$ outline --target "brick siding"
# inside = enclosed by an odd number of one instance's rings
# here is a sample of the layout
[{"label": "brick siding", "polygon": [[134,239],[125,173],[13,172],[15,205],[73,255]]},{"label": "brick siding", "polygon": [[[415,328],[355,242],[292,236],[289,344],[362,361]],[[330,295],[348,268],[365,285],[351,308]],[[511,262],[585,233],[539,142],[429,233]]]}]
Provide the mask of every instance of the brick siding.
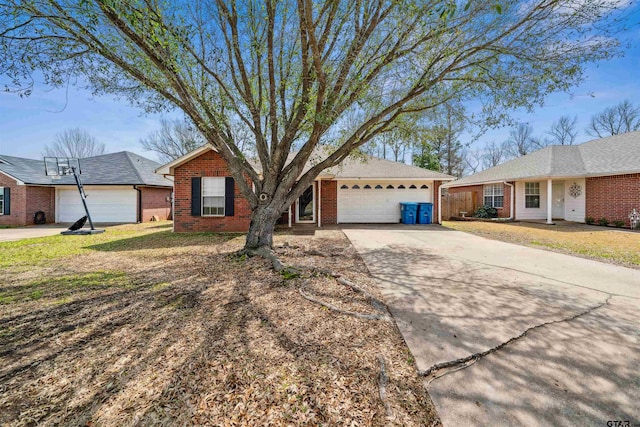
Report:
[{"label": "brick siding", "polygon": [[55,223],[55,188],[51,187],[34,186],[26,187],[26,224],[34,224],[34,216],[37,211],[43,211],[46,219],[46,223]]},{"label": "brick siding", "polygon": [[586,217],[594,218],[597,222],[600,218],[606,218],[611,222],[619,220],[623,220],[628,227],[630,224],[628,216],[634,208],[640,211],[640,173],[633,174],[586,178],[586,188],[585,192],[586,202]]},{"label": "brick siding", "polygon": [[322,216],[321,221],[321,225],[330,225],[337,224],[337,181],[321,181],[321,212]]},{"label": "brick siding", "polygon": [[[455,187],[449,188],[449,192],[452,193],[471,192],[475,193],[476,201],[476,205],[479,207],[484,205],[484,185],[469,185],[471,186]],[[497,212],[498,218],[509,218],[510,214],[511,200],[511,187],[507,185],[503,184],[503,208],[496,208]],[[514,217],[515,215],[515,209],[514,211]]]},{"label": "brick siding", "polygon": [[434,189],[433,187],[434,195],[433,200],[432,223],[439,223],[439,216],[438,214],[439,210],[439,206],[441,202],[439,195],[439,189],[442,184],[442,181],[436,181],[438,180],[434,181]]},{"label": "brick siding", "polygon": [[11,226],[20,226],[27,225],[26,218],[26,195],[27,187],[23,185],[17,185],[16,181],[0,172],[0,187],[6,188],[10,188],[10,215],[2,215],[0,212],[0,225]]},{"label": "brick siding", "polygon": [[[251,219],[251,210],[248,202],[242,195],[236,182],[234,194],[234,216],[216,217],[195,217],[191,215],[191,177],[227,177],[231,176],[228,166],[222,157],[214,151],[209,151],[186,163],[177,167],[174,174],[174,231],[179,232],[200,232],[205,231],[228,232],[247,232]],[[247,176],[246,181],[251,185],[251,180]]]},{"label": "brick siding", "polygon": [[52,187],[34,186],[18,185],[16,181],[4,174],[0,173],[0,187],[6,188],[10,189],[10,215],[0,215],[0,225],[9,226],[22,226],[34,224],[34,216],[36,212],[42,210],[45,214],[47,223],[53,223],[55,220],[55,191]]},{"label": "brick siding", "polygon": [[141,218],[142,222],[149,222],[153,216],[157,216],[161,220],[165,220],[170,219],[171,213],[171,202],[170,200],[172,189],[168,188],[140,187],[140,193],[142,209],[142,213]]}]

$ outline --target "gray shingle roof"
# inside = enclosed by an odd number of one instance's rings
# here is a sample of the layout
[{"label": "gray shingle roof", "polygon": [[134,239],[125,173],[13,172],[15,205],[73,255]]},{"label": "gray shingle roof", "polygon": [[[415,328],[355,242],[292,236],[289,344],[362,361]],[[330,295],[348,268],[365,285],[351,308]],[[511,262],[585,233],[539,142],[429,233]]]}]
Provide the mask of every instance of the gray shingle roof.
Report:
[{"label": "gray shingle roof", "polygon": [[[144,185],[169,187],[173,185],[171,181],[154,173],[160,164],[131,152],[123,151],[124,152],[113,153],[81,159],[80,162],[82,171],[81,179],[84,185]],[[73,176],[63,176],[59,180],[45,175],[44,161],[0,155],[0,170],[26,184],[39,185],[76,185]]]},{"label": "gray shingle roof", "polygon": [[512,181],[530,178],[595,176],[612,175],[640,172],[640,131],[637,131],[594,140],[576,146],[550,146],[524,156],[467,177],[448,183],[445,187],[451,187],[478,184],[497,181]]},{"label": "gray shingle roof", "polygon": [[410,165],[369,156],[364,159],[352,158],[345,159],[342,164],[336,167],[330,169],[324,173],[334,174],[336,179],[371,179],[400,178],[423,179],[448,180],[454,179],[453,176],[438,172]]}]

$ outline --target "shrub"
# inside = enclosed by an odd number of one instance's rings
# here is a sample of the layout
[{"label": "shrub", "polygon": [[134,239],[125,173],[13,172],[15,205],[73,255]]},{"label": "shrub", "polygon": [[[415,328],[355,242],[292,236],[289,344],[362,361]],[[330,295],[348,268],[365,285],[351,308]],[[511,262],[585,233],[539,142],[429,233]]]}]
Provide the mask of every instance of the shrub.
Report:
[{"label": "shrub", "polygon": [[474,212],[473,216],[477,218],[496,218],[497,216],[497,209],[494,208],[488,205],[484,205],[480,207]]},{"label": "shrub", "polygon": [[625,226],[625,221],[619,220],[614,220],[613,223],[615,227],[621,228]]},{"label": "shrub", "polygon": [[607,226],[609,223],[608,219],[607,219],[603,217],[598,220],[598,224],[602,226]]},{"label": "shrub", "polygon": [[592,217],[586,217],[585,219],[585,223],[590,225],[595,223],[595,219]]}]

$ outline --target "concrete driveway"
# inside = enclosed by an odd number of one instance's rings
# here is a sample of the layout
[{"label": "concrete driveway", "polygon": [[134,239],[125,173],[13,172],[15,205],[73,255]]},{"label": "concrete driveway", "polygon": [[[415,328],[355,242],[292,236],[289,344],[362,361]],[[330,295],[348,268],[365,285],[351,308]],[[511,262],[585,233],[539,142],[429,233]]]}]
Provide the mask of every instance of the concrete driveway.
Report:
[{"label": "concrete driveway", "polygon": [[437,226],[397,226],[382,227],[352,227],[343,229],[378,282],[387,303],[425,378],[425,383],[445,426],[470,425],[555,425],[583,425],[606,426],[608,421],[619,420],[629,421],[629,426],[640,425],[640,271],[541,250],[495,241]]},{"label": "concrete driveway", "polygon": [[45,225],[31,226],[0,229],[0,242],[7,241],[15,241],[29,238],[44,237],[58,234],[68,228],[68,225],[52,224]]}]

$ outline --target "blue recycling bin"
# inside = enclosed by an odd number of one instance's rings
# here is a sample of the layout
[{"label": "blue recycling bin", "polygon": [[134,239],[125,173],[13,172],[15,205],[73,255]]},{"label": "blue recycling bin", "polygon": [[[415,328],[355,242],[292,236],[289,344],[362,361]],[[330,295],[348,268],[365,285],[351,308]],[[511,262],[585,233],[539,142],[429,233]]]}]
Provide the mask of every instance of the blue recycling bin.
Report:
[{"label": "blue recycling bin", "polygon": [[433,203],[418,203],[417,224],[431,224],[433,216]]},{"label": "blue recycling bin", "polygon": [[401,209],[401,222],[404,224],[416,224],[417,217],[418,203],[410,202],[404,202],[400,203]]}]

